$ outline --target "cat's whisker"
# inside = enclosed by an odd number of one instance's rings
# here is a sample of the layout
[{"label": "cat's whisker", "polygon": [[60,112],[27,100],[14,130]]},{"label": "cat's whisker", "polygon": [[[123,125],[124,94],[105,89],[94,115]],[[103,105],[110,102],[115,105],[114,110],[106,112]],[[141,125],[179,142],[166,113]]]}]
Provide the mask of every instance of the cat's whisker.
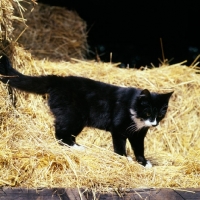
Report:
[{"label": "cat's whisker", "polygon": [[134,123],[132,123],[126,130],[127,132],[131,134],[132,133],[136,132],[138,129],[136,124]]}]

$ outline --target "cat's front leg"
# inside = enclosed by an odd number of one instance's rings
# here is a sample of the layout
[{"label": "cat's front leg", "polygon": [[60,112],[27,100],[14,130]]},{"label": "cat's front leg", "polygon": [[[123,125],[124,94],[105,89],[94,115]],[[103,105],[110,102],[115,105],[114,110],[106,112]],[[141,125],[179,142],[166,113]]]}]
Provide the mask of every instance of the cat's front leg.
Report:
[{"label": "cat's front leg", "polygon": [[144,128],[139,130],[138,131],[131,134],[128,138],[129,140],[135,155],[137,161],[142,165],[147,168],[151,168],[152,166],[151,162],[147,160],[146,159],[144,155],[144,139],[148,130],[148,128]]}]

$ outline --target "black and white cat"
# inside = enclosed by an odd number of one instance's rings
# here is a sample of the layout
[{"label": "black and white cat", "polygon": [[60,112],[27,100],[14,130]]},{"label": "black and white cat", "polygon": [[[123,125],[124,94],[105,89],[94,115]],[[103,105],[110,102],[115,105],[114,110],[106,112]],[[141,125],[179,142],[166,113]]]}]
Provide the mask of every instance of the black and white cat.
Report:
[{"label": "black and white cat", "polygon": [[55,135],[57,139],[70,146],[78,146],[75,142],[75,137],[82,131],[84,127],[93,127],[111,132],[114,150],[117,154],[126,156],[126,140],[129,140],[135,155],[137,161],[144,166],[151,167],[151,163],[145,159],[144,152],[144,139],[150,126],[157,126],[159,122],[163,119],[167,111],[169,99],[173,92],[163,94],[151,93],[146,89],[143,90],[130,87],[120,87],[81,77],[70,76],[64,77],[54,75],[40,76],[26,76],[13,69],[10,62],[6,56],[2,56],[0,60],[0,74],[5,75],[1,77],[1,81],[8,84],[12,87],[28,92],[40,94],[49,94],[49,98],[48,103],[52,113],[55,117]]}]

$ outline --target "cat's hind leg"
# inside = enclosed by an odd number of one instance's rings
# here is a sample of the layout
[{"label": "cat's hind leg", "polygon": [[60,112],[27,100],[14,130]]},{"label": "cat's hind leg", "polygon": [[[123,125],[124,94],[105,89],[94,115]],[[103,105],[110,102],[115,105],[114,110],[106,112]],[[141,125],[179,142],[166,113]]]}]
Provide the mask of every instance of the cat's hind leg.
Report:
[{"label": "cat's hind leg", "polygon": [[76,136],[81,132],[84,127],[84,125],[83,121],[78,114],[67,111],[67,109],[64,109],[60,110],[55,114],[55,111],[54,114],[56,117],[55,122],[55,136],[58,141],[62,144],[63,143],[69,146],[79,146],[75,141]]},{"label": "cat's hind leg", "polygon": [[67,127],[69,128],[61,128],[60,124],[58,123],[56,123],[55,127],[56,131],[55,134],[57,141],[58,139],[59,144],[64,145],[66,145],[76,150],[83,151],[86,149],[84,147],[80,145],[75,142],[75,136],[76,136],[80,133],[82,129],[80,128],[72,128],[74,129]]}]

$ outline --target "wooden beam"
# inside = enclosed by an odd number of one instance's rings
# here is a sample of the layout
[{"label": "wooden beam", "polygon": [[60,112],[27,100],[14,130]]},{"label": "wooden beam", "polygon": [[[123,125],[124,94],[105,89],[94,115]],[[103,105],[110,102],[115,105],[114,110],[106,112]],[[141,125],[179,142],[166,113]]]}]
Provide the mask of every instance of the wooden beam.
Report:
[{"label": "wooden beam", "polygon": [[119,191],[107,193],[94,193],[90,191],[84,191],[84,189],[66,188],[55,188],[49,189],[45,188],[37,189],[33,189],[2,187],[0,190],[0,199],[3,200],[36,200],[34,199],[41,200],[80,200],[78,199],[87,200],[93,199],[106,200],[110,199],[115,200],[171,200],[200,200],[200,189],[189,188],[180,190],[162,188],[160,189],[154,189],[150,188],[146,189],[133,189],[125,191]]}]

